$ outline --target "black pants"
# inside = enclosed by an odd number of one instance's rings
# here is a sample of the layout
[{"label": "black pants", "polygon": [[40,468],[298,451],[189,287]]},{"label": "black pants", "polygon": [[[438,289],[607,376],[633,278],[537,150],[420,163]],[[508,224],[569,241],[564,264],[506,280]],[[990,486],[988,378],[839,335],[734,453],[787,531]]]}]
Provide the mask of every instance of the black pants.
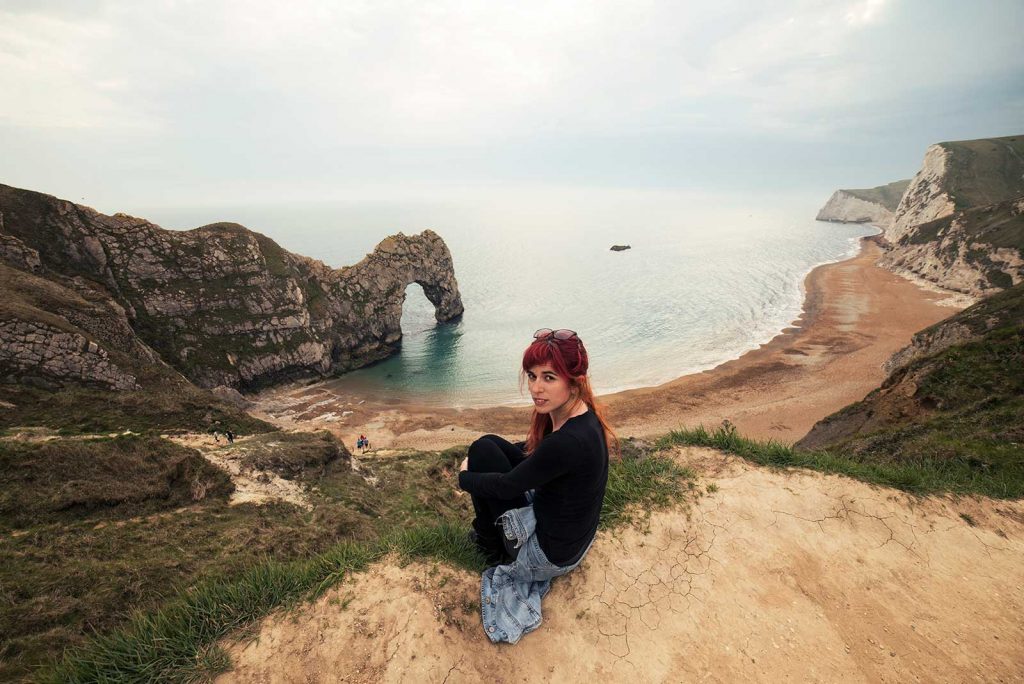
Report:
[{"label": "black pants", "polygon": [[[500,526],[495,524],[498,517],[509,510],[524,507],[529,503],[523,493],[512,499],[497,499],[475,495],[471,496],[476,515],[472,525],[482,543],[496,550],[500,550],[503,546],[508,554],[514,558],[518,552],[505,537]],[[468,469],[472,472],[509,472],[526,458],[521,448],[496,435],[488,434],[478,439],[470,446],[468,454]]]}]

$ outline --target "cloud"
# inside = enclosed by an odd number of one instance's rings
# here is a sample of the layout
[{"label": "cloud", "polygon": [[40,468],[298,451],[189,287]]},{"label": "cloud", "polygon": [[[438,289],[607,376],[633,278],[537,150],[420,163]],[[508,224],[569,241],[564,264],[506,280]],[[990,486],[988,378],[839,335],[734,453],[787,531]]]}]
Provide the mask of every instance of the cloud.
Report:
[{"label": "cloud", "polygon": [[[843,90],[841,57],[825,52],[842,43],[843,16],[875,16],[877,2],[836,5],[824,12],[811,3],[788,8],[796,17],[745,9],[741,2],[707,7],[656,3],[578,2],[513,3],[417,2],[344,3],[307,2],[295,5],[227,0],[222,2],[104,3],[89,17],[62,18],[38,13],[5,15],[5,85],[24,96],[4,105],[6,119],[19,125],[51,126],[148,125],[158,130],[202,124],[197,114],[209,113],[215,123],[227,112],[247,111],[247,119],[280,135],[282,112],[330,141],[425,144],[523,134],[566,127],[599,133],[630,125],[671,126],[677,111],[681,125],[700,125],[699,105],[732,99],[759,99],[772,94],[784,104],[788,95],[806,96],[809,79],[800,76],[826,70],[836,92]],[[818,97],[827,96],[818,80]]]},{"label": "cloud", "polygon": [[[459,178],[545,177],[557,168],[565,180],[664,176],[670,183],[673,151],[700,149],[703,157],[776,154],[776,145],[836,146],[877,136],[904,136],[890,141],[921,149],[930,141],[914,137],[967,131],[986,136],[1020,111],[1011,90],[1024,90],[1024,56],[1015,27],[1024,23],[1024,5],[1014,0],[942,7],[919,0],[790,0],[778,3],[547,0],[510,3],[443,0],[309,1],[287,4],[267,0],[6,2],[0,17],[0,143],[31,155],[29,142],[38,149],[32,159],[7,158],[8,168],[43,168],[39,159],[69,158],[107,158],[107,183],[177,183],[179,178],[201,179],[208,187],[286,176],[297,183],[350,182],[361,175],[372,181]],[[618,158],[634,162],[628,176]],[[905,121],[926,121],[912,131]]]},{"label": "cloud", "polygon": [[0,11],[0,92],[4,93],[3,103],[0,107],[0,123],[21,127],[64,128],[91,128],[113,126],[137,125],[141,122],[120,99],[117,92],[118,83],[103,78],[101,71],[95,68],[94,52],[97,44],[109,39],[111,32],[109,27],[98,21],[75,21],[60,17],[34,14],[20,15]]}]

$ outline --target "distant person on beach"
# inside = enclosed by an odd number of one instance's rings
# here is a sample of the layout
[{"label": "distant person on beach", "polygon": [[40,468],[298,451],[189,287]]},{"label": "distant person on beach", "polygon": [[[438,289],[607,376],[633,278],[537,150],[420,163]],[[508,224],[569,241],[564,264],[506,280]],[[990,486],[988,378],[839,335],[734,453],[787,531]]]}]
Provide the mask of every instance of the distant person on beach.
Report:
[{"label": "distant person on beach", "polygon": [[550,588],[550,580],[577,568],[595,539],[608,477],[609,443],[616,452],[619,444],[594,397],[587,374],[589,362],[585,346],[575,331],[544,329],[538,330],[522,358],[521,379],[526,379],[535,408],[526,442],[515,445],[496,435],[485,435],[472,444],[459,472],[459,487],[471,494],[475,514],[470,537],[491,565],[482,573],[481,610],[484,630],[490,641],[514,643],[541,624],[541,600]]}]

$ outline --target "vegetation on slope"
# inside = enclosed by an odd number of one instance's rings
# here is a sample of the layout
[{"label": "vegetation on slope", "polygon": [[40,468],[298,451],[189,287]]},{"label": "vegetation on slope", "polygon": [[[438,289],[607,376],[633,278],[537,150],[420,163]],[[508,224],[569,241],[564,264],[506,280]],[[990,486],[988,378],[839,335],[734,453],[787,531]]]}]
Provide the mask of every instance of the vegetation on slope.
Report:
[{"label": "vegetation on slope", "polygon": [[217,425],[229,428],[240,434],[272,431],[274,427],[190,384],[183,383],[153,389],[118,392],[82,387],[67,387],[57,391],[20,385],[3,385],[5,407],[0,413],[0,435],[17,433],[23,427],[45,428],[62,435],[124,432],[205,432]]},{"label": "vegetation on slope", "polygon": [[[932,357],[920,359],[901,371],[901,375],[917,376],[916,411],[895,415],[883,425],[867,432],[858,431],[834,439],[824,447],[831,451],[844,453],[856,461],[875,464],[914,465],[942,475],[931,487],[965,493],[978,493],[1001,497],[1018,497],[1024,495],[1024,372],[1024,328],[1002,328],[977,341],[955,346]],[[841,419],[843,414],[867,410],[879,395],[877,389],[863,401],[839,412],[836,419]]]},{"label": "vegetation on slope", "polygon": [[826,473],[843,475],[874,484],[891,487],[916,494],[976,494],[998,498],[1021,498],[1024,494],[1024,458],[1019,448],[1005,455],[996,468],[969,455],[963,457],[931,456],[928,443],[906,441],[906,449],[896,452],[898,457],[879,457],[877,453],[845,451],[841,448],[827,449],[806,449],[783,443],[745,438],[729,422],[711,431],[703,427],[673,431],[658,442],[661,446],[684,445],[709,447],[734,454],[762,466],[806,468]]},{"label": "vegetation on slope", "polygon": [[[1004,497],[1024,496],[1024,371],[1024,285],[1019,285],[991,297],[915,335],[914,345],[921,347],[918,357],[893,371],[883,384],[864,398],[823,419],[796,445],[799,451],[827,452],[856,468],[891,469],[893,479],[876,473],[877,481],[919,491],[950,491]],[[938,344],[946,335],[963,335],[961,342],[948,346]]]},{"label": "vegetation on slope", "polygon": [[208,462],[197,452],[159,438],[129,435],[106,438],[49,440],[40,442],[3,441],[0,445],[0,526],[17,528],[90,516],[100,520],[115,510],[118,517],[148,514],[170,509],[209,497],[224,498],[234,489],[228,475]]},{"label": "vegetation on slope", "polygon": [[1019,285],[984,299],[958,313],[923,330],[914,336],[937,332],[941,326],[952,324],[966,325],[975,335],[982,336],[993,330],[1018,328],[1024,324],[1024,285]]},{"label": "vegetation on slope", "polygon": [[[961,257],[985,275],[990,287],[1004,289],[1012,287],[1014,278],[1006,271],[1014,268],[1003,261],[993,261],[991,250],[1007,249],[1016,251],[1018,260],[1024,261],[1024,195],[1017,198],[990,205],[957,211],[950,215],[914,227],[898,241],[900,246],[916,245],[938,242],[941,246],[938,256],[948,264]],[[964,251],[963,244],[966,240],[970,245]]]},{"label": "vegetation on slope", "polygon": [[[7,680],[31,675],[55,681],[186,681],[223,668],[226,663],[213,645],[218,638],[284,604],[312,596],[372,561],[394,552],[405,558],[427,558],[477,571],[483,563],[465,537],[472,514],[469,496],[456,494],[455,475],[466,448],[362,458],[357,473],[340,457],[323,466],[323,452],[332,450],[329,436],[271,433],[251,437],[253,459],[291,474],[308,485],[310,511],[286,504],[229,506],[219,488],[201,500],[186,502],[161,496],[146,503],[124,501],[88,509],[36,505],[33,510],[15,516],[10,507],[0,508],[0,553],[9,560],[0,571],[0,582],[10,600],[0,604],[0,679]],[[627,445],[622,461],[613,465],[601,524],[606,527],[641,520],[653,510],[684,498],[688,473],[668,459]],[[61,466],[43,466],[44,455],[71,449],[90,449],[108,464],[111,458],[103,449],[141,450],[144,445],[171,456],[190,451],[152,436],[97,440],[75,438],[29,443],[0,440],[0,452],[26,466],[40,486],[23,494],[27,501],[46,501],[45,480]],[[105,472],[110,489],[120,481],[116,471],[99,464],[93,469],[95,487]],[[73,648],[58,669],[37,670],[67,647]],[[137,453],[139,460],[159,463],[159,458]],[[149,479],[156,482],[161,468],[154,466]]]}]

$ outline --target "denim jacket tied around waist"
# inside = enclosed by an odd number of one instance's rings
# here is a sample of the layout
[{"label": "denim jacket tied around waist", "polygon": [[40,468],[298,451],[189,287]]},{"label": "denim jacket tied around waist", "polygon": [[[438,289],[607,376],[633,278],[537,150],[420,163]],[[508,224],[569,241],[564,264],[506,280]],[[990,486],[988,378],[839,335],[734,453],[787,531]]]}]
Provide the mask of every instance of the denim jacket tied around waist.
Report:
[{"label": "denim jacket tied around waist", "polygon": [[510,564],[487,568],[482,575],[481,588],[481,613],[484,630],[491,642],[516,643],[524,635],[536,629],[542,623],[541,602],[549,590],[552,578],[566,574],[579,566],[592,544],[592,540],[578,561],[568,566],[558,566],[549,561],[539,545],[535,532],[536,520],[532,504],[525,507],[509,510],[498,518],[506,536],[519,550],[517,558]]}]

